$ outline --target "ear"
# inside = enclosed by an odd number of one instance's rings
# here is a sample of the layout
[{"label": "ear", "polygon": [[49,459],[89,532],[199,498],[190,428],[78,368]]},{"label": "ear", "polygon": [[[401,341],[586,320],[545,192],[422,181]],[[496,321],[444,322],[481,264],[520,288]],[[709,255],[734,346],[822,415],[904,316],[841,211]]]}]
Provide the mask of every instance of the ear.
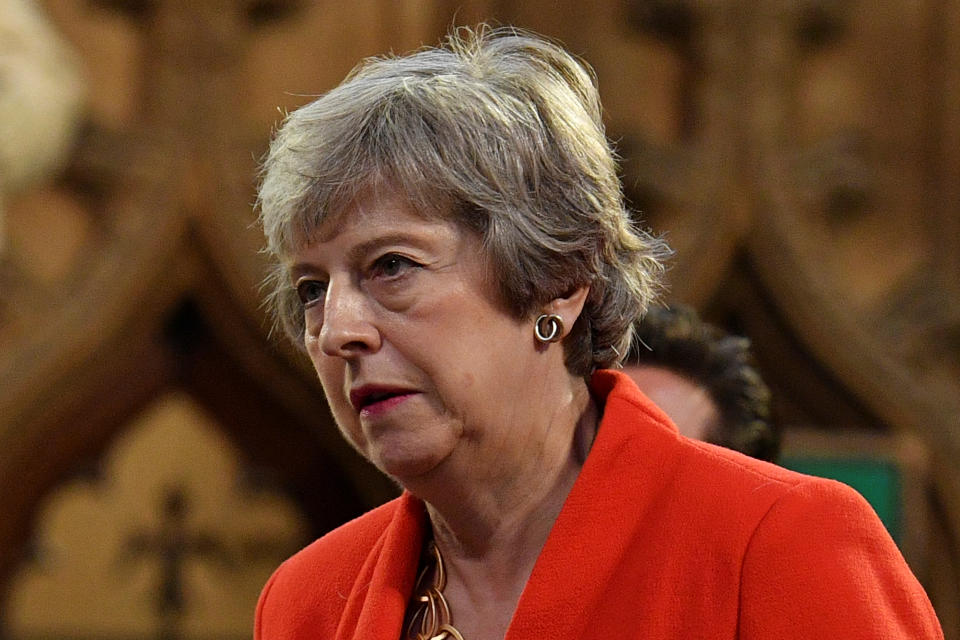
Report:
[{"label": "ear", "polygon": [[564,338],[569,334],[580,315],[587,299],[590,289],[590,285],[585,285],[573,290],[564,296],[553,299],[545,305],[545,312],[549,314],[555,314],[560,316],[563,321],[563,328],[562,337]]}]

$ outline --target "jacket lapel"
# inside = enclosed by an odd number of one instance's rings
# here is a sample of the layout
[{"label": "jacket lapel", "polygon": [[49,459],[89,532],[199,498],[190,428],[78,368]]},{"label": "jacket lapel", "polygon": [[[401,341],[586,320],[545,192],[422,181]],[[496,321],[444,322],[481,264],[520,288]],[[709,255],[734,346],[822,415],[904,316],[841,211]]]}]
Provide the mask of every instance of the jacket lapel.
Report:
[{"label": "jacket lapel", "polygon": [[412,591],[424,536],[426,515],[423,504],[409,493],[404,493],[399,500],[397,509],[391,522],[368,556],[349,596],[336,636],[337,640],[396,640],[401,637],[401,630],[409,598]]},{"label": "jacket lapel", "polygon": [[664,447],[663,441],[677,438],[675,427],[622,373],[600,370],[590,383],[595,397],[605,404],[596,440],[535,565],[508,631],[506,640],[549,638],[553,640],[578,640],[588,637],[589,614],[601,607],[605,590],[623,555],[659,491],[666,482],[675,463],[674,447]]}]

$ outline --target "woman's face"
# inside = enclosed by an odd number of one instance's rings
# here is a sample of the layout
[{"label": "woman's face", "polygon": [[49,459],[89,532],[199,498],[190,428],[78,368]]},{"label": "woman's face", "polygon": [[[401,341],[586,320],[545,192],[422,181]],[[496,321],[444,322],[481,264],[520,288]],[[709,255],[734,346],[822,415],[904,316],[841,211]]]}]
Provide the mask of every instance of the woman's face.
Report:
[{"label": "woman's face", "polygon": [[530,386],[544,383],[540,375],[548,364],[544,349],[537,349],[531,323],[509,315],[498,302],[496,281],[487,272],[479,237],[446,221],[423,218],[400,197],[384,194],[362,198],[320,229],[320,239],[294,255],[290,274],[305,309],[305,344],[341,432],[357,449],[383,471],[402,482],[430,472],[450,456],[464,452],[480,473],[530,449],[522,427],[543,409]]}]

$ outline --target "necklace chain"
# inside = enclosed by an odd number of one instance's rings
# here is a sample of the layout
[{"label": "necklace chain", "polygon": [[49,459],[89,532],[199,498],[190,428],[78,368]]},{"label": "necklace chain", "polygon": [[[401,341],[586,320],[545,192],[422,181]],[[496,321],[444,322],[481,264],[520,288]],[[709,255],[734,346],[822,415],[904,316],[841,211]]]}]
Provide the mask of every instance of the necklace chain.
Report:
[{"label": "necklace chain", "polygon": [[410,606],[411,611],[406,630],[406,640],[464,640],[462,635],[452,624],[452,617],[449,606],[442,592],[446,585],[446,577],[443,559],[435,542],[431,540],[426,547],[424,561],[416,582],[413,599]]}]

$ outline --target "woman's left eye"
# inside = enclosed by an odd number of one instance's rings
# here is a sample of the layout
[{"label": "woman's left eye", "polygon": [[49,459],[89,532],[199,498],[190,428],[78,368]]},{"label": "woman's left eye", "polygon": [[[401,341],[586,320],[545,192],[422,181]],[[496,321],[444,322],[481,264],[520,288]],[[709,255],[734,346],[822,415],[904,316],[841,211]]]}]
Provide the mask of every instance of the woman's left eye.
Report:
[{"label": "woman's left eye", "polygon": [[376,275],[387,277],[395,277],[401,275],[406,269],[421,266],[413,260],[397,254],[387,254],[377,259],[373,266],[373,270]]}]

